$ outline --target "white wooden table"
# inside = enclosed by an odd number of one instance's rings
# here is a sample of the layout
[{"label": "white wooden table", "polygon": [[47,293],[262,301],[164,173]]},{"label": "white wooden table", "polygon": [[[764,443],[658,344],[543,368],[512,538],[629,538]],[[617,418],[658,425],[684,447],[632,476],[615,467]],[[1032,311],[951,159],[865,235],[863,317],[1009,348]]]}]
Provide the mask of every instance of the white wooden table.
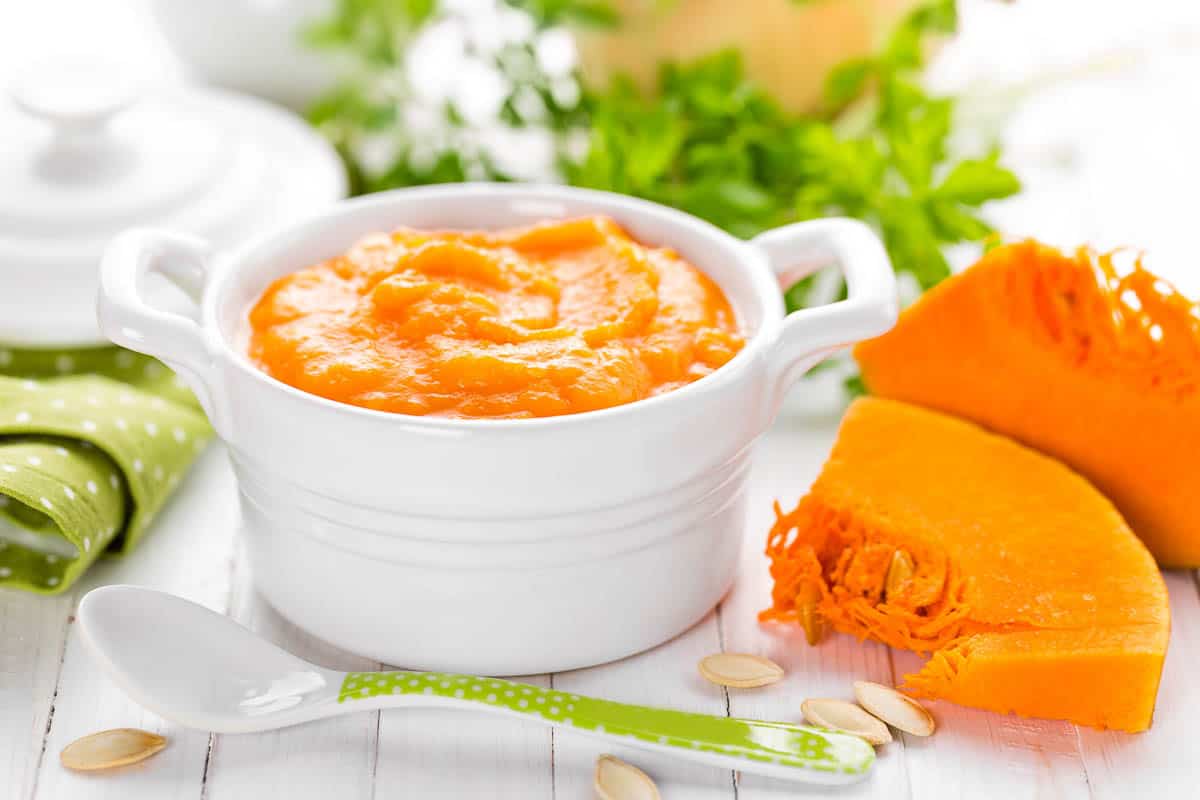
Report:
[{"label": "white wooden table", "polygon": [[[286,623],[255,595],[236,543],[236,490],[223,449],[216,445],[207,452],[140,548],[127,558],[100,563],[73,592],[53,599],[0,591],[0,800],[300,798],[505,798],[565,800],[590,797],[592,763],[602,747],[593,741],[517,722],[426,709],[360,714],[267,734],[216,736],[178,729],[137,707],[95,669],[79,640],[71,615],[81,594],[96,585],[125,582],[163,588],[221,610],[306,658],[339,669],[376,669],[385,666],[333,650]],[[1193,83],[1200,70],[1196,4],[1151,0],[1131,4],[1098,0],[1041,0],[1021,6],[1078,32],[1090,24],[1110,36],[1097,72],[1013,101],[1004,91],[975,105],[984,116],[1003,113],[1006,153],[1027,183],[1024,196],[997,209],[995,219],[1006,233],[1063,243],[1138,244],[1152,248],[1154,268],[1198,293],[1194,183],[1200,172],[1200,113]],[[653,774],[668,800],[802,796],[897,798],[1180,798],[1200,796],[1200,675],[1200,602],[1195,573],[1168,573],[1173,619],[1170,648],[1152,731],[1134,737],[932,703],[941,727],[928,741],[905,738],[884,748],[869,781],[843,791],[811,789],[618,751]],[[796,634],[760,628],[754,620],[770,591],[761,548],[775,498],[792,505],[814,478],[833,440],[839,406],[817,400],[784,416],[758,448],[741,573],[735,588],[714,613],[682,636],[650,652],[604,667],[532,678],[574,691],[718,714],[796,720],[805,696],[845,696],[856,677],[894,683],[918,666],[919,657],[837,635],[812,649]],[[1021,26],[998,9],[971,6],[962,38],[944,53],[934,80],[955,89],[987,83],[1000,66],[1010,71],[1037,60],[1068,73],[1089,57],[1059,46],[1075,44],[1043,23]],[[110,774],[83,777],[61,769],[57,753],[77,736],[120,725],[165,732],[171,746],[147,763]],[[786,681],[767,689],[726,693],[701,681],[694,667],[700,656],[723,649],[764,653],[788,669]],[[139,24],[132,6],[50,0],[19,6],[48,23],[74,10],[76,42],[121,23],[126,43]],[[18,2],[0,3],[0,73],[31,38],[12,24]]]},{"label": "white wooden table", "polygon": [[[521,798],[590,798],[593,759],[608,748],[591,740],[525,723],[436,710],[400,710],[357,714],[266,734],[216,735],[180,729],[139,708],[96,669],[80,640],[71,615],[79,597],[94,585],[128,582],[166,589],[227,613],[303,657],[340,670],[385,667],[316,642],[279,617],[255,594],[236,543],[236,490],[223,448],[212,447],[140,549],[125,559],[104,561],[73,593],[54,599],[0,592],[0,797],[45,800],[76,798],[289,798]],[[799,795],[864,798],[1051,797],[1189,797],[1197,790],[1200,738],[1195,735],[1200,688],[1193,666],[1200,661],[1200,606],[1194,574],[1174,572],[1167,577],[1174,617],[1171,644],[1153,730],[1141,736],[1104,733],[1055,722],[1035,721],[932,703],[941,730],[927,741],[904,737],[883,749],[870,780],[845,790],[812,789],[698,766],[680,765],[636,751],[616,751],[654,775],[666,798],[772,798]],[[802,698],[814,696],[847,696],[851,680],[861,677],[893,684],[918,666],[919,657],[838,635],[811,649],[798,633],[760,627],[754,619],[770,592],[761,547],[775,497],[791,504],[814,478],[833,439],[837,410],[817,408],[783,418],[759,447],[751,481],[753,495],[739,581],[717,610],[689,631],[657,649],[611,665],[532,678],[570,691],[717,714],[796,720]],[[162,732],[171,740],[167,750],[141,765],[102,775],[77,775],[61,768],[57,756],[67,742],[98,729],[127,726]],[[787,668],[786,680],[767,689],[724,692],[700,679],[694,666],[701,656],[723,649],[763,653]]]}]

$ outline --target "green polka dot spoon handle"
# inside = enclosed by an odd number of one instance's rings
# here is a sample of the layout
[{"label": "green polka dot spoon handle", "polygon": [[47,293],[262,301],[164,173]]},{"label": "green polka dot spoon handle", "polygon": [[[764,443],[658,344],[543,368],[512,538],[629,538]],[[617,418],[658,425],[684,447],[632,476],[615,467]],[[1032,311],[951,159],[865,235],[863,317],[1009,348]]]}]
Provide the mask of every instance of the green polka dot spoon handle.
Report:
[{"label": "green polka dot spoon handle", "polygon": [[226,617],[173,595],[137,587],[109,586],[93,590],[81,602],[77,616],[81,636],[95,658],[134,700],[157,714],[187,727],[225,733],[269,730],[347,712],[385,708],[429,706],[471,710],[533,720],[622,744],[722,767],[815,784],[849,783],[865,776],[874,760],[874,749],[860,738],[799,725],[728,718],[613,702],[505,680],[439,672],[337,672],[318,667],[289,654]]}]

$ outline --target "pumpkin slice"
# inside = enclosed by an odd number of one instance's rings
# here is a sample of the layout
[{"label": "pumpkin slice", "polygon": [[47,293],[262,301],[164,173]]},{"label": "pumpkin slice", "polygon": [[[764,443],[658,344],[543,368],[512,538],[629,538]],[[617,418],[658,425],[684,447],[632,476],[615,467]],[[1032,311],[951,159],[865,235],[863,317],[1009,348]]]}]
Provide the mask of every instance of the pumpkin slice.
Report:
[{"label": "pumpkin slice", "polygon": [[[906,676],[906,689],[914,694],[1002,712],[1066,720],[1095,727],[1137,731],[1149,727],[1168,638],[1169,618],[1166,589],[1153,559],[1113,506],[1085,480],[1058,462],[962,420],[895,401],[861,397],[847,411],[830,458],[807,496],[787,515],[779,509],[767,546],[774,583],[771,608],[761,613],[763,619],[801,623],[801,610],[819,595],[818,612],[835,630],[934,655],[917,674]],[[905,553],[902,579],[888,580],[897,552]]]},{"label": "pumpkin slice", "polygon": [[1138,265],[1122,278],[1112,258],[1081,251],[1072,257],[1032,242],[997,247],[970,269],[941,283],[904,312],[892,332],[859,345],[854,352],[871,393],[913,403],[969,419],[1057,458],[1083,474],[1114,503],[1163,566],[1200,567],[1200,526],[1195,524],[1196,498],[1200,497],[1200,308]]}]

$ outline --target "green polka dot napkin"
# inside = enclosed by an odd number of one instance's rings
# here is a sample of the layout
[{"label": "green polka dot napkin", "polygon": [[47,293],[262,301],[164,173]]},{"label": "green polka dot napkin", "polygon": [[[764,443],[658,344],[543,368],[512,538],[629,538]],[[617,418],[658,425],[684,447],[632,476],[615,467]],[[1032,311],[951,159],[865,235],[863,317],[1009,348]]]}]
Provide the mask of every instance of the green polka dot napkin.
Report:
[{"label": "green polka dot napkin", "polygon": [[124,552],[135,545],[212,434],[193,396],[171,372],[154,359],[114,347],[61,351],[0,348],[0,584],[42,593],[62,592],[104,552]]}]

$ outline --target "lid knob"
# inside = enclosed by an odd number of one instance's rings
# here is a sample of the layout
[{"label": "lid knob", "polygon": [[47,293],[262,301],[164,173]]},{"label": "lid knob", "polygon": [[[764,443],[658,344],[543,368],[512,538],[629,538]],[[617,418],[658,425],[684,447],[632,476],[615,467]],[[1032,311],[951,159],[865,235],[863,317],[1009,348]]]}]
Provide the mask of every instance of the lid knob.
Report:
[{"label": "lid knob", "polygon": [[106,134],[107,123],[117,114],[131,105],[138,98],[137,86],[128,73],[113,65],[94,61],[62,61],[30,67],[9,90],[14,103],[28,114],[51,125],[55,134],[47,149],[38,156],[38,169],[43,176],[54,181],[76,183],[112,179],[128,171],[132,166],[134,155],[129,148]]},{"label": "lid knob", "polygon": [[134,83],[125,72],[110,65],[94,62],[76,61],[41,65],[27,70],[11,89],[11,95],[15,103],[26,112],[53,125],[58,133],[68,135],[92,132],[100,129],[115,115],[133,103],[137,94]]}]

